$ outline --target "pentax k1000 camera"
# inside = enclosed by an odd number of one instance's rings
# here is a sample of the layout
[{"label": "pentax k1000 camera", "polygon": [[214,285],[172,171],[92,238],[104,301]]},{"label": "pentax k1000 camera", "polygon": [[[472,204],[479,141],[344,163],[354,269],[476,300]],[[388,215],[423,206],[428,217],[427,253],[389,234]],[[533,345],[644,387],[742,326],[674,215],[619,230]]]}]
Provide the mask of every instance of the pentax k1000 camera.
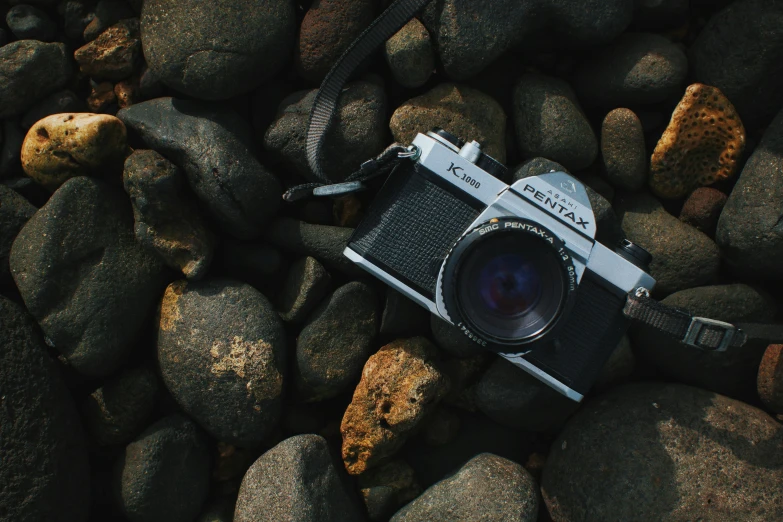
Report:
[{"label": "pentax k1000 camera", "polygon": [[411,158],[394,169],[343,252],[352,261],[451,324],[481,346],[498,354],[571,399],[579,402],[595,381],[629,324],[622,312],[628,293],[640,287],[651,290],[656,282],[646,271],[651,257],[646,251],[626,241],[613,250],[596,241],[596,223],[586,190],[580,181],[560,171],[522,179],[509,186],[499,179],[505,177],[506,167],[484,153],[475,141],[466,144],[440,128],[425,134],[418,134],[409,148]]}]

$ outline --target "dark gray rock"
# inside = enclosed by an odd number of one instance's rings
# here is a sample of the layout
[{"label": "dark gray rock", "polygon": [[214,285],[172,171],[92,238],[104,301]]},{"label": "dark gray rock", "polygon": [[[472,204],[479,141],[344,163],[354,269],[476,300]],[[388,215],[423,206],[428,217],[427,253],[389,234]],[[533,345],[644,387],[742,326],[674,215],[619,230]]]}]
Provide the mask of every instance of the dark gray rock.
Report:
[{"label": "dark gray rock", "polygon": [[571,88],[565,81],[556,78],[533,73],[523,75],[517,84],[514,93],[514,118],[518,143],[524,156],[529,157],[543,156],[561,164],[571,170],[578,170],[591,166],[598,153],[598,145],[596,137]]},{"label": "dark gray rock", "polygon": [[490,453],[481,453],[466,463],[453,475],[428,488],[423,494],[392,516],[391,522],[443,522],[457,520],[497,520],[521,522],[533,522],[538,520],[539,501],[537,484],[531,475],[519,464]]},{"label": "dark gray rock", "polygon": [[58,4],[58,13],[62,16],[64,28],[66,36],[72,40],[79,41],[82,37],[83,31],[95,16],[91,0],[64,0]]},{"label": "dark gray rock", "polygon": [[404,295],[389,286],[386,290],[386,298],[381,320],[380,333],[385,336],[398,337],[410,337],[418,335],[424,335],[429,332],[430,312]]},{"label": "dark gray rock", "polygon": [[[323,145],[321,165],[324,172],[332,181],[339,182],[357,170],[362,163],[383,151],[391,143],[388,135],[386,109],[386,98],[383,88],[373,83],[365,82],[356,82],[348,85],[340,97],[338,108]],[[305,144],[310,113],[317,90],[296,92],[284,99],[278,110],[278,118],[267,130],[264,137],[264,147],[274,157],[288,168],[306,178],[316,181],[307,163]]]},{"label": "dark gray rock", "polygon": [[105,30],[111,26],[122,20],[135,17],[135,14],[126,1],[120,0],[100,0],[95,7],[94,12],[94,17],[86,27],[83,33],[83,38],[87,43],[95,39]]},{"label": "dark gray rock", "polygon": [[162,263],[136,243],[132,229],[132,214],[129,202],[122,191],[92,178],[76,177],[65,182],[28,222],[14,241],[10,256],[11,273],[28,309],[41,326],[49,344],[59,350],[76,370],[90,376],[107,375],[119,367],[150,313],[165,283],[165,274]]},{"label": "dark gray rock", "polygon": [[19,175],[24,175],[21,164],[21,150],[25,135],[17,119],[7,119],[2,122],[3,136],[3,140],[0,149],[0,178],[8,178]]},{"label": "dark gray rock", "polygon": [[331,284],[331,276],[315,258],[309,256],[300,259],[291,266],[280,294],[279,305],[278,309],[283,320],[292,323],[302,323],[310,313],[326,294]]},{"label": "dark gray rock", "polygon": [[5,282],[10,280],[9,264],[8,260],[12,244],[19,232],[25,224],[35,213],[37,209],[27,200],[15,191],[3,185],[0,185],[0,282]]},{"label": "dark gray rock", "polygon": [[278,72],[288,60],[293,48],[296,31],[294,3],[290,0],[275,0],[260,2],[253,0],[236,1],[225,4],[218,2],[194,5],[173,0],[148,0],[143,3],[141,14],[141,33],[144,55],[149,66],[165,84],[188,95],[201,99],[227,99],[250,91]]},{"label": "dark gray rock", "polygon": [[3,427],[2,444],[3,457],[0,461],[0,516],[7,521],[24,521],[81,522],[87,520],[90,508],[89,464],[82,428],[69,392],[54,363],[48,356],[43,341],[34,324],[21,307],[0,296],[0,418],[0,423]]},{"label": "dark gray rock", "polygon": [[594,54],[582,62],[576,72],[575,83],[580,99],[586,105],[610,108],[661,102],[681,94],[688,71],[687,57],[679,47],[663,36],[647,33],[627,33],[622,35],[609,46]]},{"label": "dark gray rock", "polygon": [[553,520],[773,520],[783,518],[783,506],[779,500],[779,485],[783,479],[783,455],[778,449],[783,442],[783,426],[761,411],[746,404],[695,388],[675,384],[645,383],[619,387],[586,403],[552,445],[543,473],[542,493]]},{"label": "dark gray rock", "polygon": [[416,88],[425,84],[432,74],[435,68],[434,61],[434,53],[430,36],[428,31],[418,19],[414,18],[386,42],[384,50],[385,59],[396,81],[401,85],[408,88]]},{"label": "dark gray rock", "polygon": [[33,40],[20,40],[0,47],[0,118],[21,114],[37,101],[49,94],[60,89],[67,83],[72,73],[70,55],[63,43],[45,43]]},{"label": "dark gray rock", "polygon": [[486,353],[486,351],[477,343],[468,337],[462,330],[431,313],[430,325],[433,337],[437,346],[450,355],[459,358],[467,358]]},{"label": "dark gray rock", "polygon": [[268,300],[251,286],[230,280],[214,280],[197,282],[178,281],[170,285],[164,293],[160,309],[157,336],[157,358],[164,383],[179,405],[214,437],[223,442],[241,446],[258,446],[273,429],[279,420],[285,370],[285,335],[281,321]]},{"label": "dark gray rock", "polygon": [[55,93],[45,98],[31,107],[23,116],[21,120],[21,125],[23,129],[27,130],[40,120],[51,115],[61,113],[70,113],[87,112],[87,106],[76,94],[69,90],[63,90]]},{"label": "dark gray rock", "polygon": [[181,415],[176,414],[164,418],[152,425],[133,442],[128,445],[116,465],[114,486],[116,499],[124,514],[131,522],[189,522],[198,515],[207,497],[210,477],[210,458],[206,437],[192,421]]},{"label": "dark gray rock", "polygon": [[620,108],[609,112],[603,120],[601,136],[601,150],[605,177],[612,185],[618,188],[633,191],[640,190],[647,180],[648,162],[645,145],[645,138],[641,123],[638,117],[629,109]]},{"label": "dark gray rock", "polygon": [[378,330],[377,297],[372,288],[362,282],[351,282],[337,289],[313,311],[299,335],[296,342],[297,387],[301,396],[307,401],[318,401],[332,397],[354,386],[358,381],[365,363],[371,354],[374,340]]},{"label": "dark gray rock", "polygon": [[416,480],[415,472],[408,464],[401,460],[394,460],[372,469],[358,476],[358,486],[371,522],[386,522],[400,508],[415,498],[421,493],[421,489]]},{"label": "dark gray rock", "polygon": [[13,6],[6,14],[6,22],[9,28],[16,38],[20,40],[36,40],[49,42],[55,39],[57,28],[56,24],[51,20],[45,12],[33,6],[24,4]]},{"label": "dark gray rock", "polygon": [[714,238],[720,216],[729,196],[714,188],[708,187],[699,187],[691,193],[685,202],[680,213],[679,217],[681,221],[690,225],[703,232],[709,236]]},{"label": "dark gray rock", "polygon": [[309,434],[296,436],[285,440],[261,456],[249,469],[242,480],[234,516],[234,522],[275,522],[287,520],[301,522],[319,522],[335,520],[350,522],[362,520],[361,508],[345,487],[331,457],[326,441],[318,435]]},{"label": "dark gray rock", "polygon": [[676,29],[687,23],[690,12],[690,0],[634,0],[635,5],[633,25],[637,28],[647,30]]},{"label": "dark gray rock", "polygon": [[250,130],[245,122],[236,114],[219,106],[199,102],[178,100],[171,98],[160,98],[127,107],[116,115],[131,130],[137,132],[148,147],[162,154],[185,171],[190,186],[209,211],[228,233],[243,239],[257,236],[268,219],[278,209],[281,199],[281,189],[277,180],[259,164],[251,152]]},{"label": "dark gray rock", "polygon": [[689,49],[690,74],[694,81],[717,87],[730,100],[739,113],[746,128],[755,129],[767,123],[781,108],[783,101],[778,94],[783,87],[783,71],[779,66],[783,56],[783,35],[780,28],[783,23],[783,4],[761,0],[742,0],[731,3],[720,12],[711,17]]}]

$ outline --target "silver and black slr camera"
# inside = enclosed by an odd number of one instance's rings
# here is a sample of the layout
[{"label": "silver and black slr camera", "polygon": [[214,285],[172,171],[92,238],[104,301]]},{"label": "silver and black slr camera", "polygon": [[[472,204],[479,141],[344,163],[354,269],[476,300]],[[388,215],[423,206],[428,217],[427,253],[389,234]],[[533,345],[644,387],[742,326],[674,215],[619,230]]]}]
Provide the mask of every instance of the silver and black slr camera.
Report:
[{"label": "silver and black slr camera", "polygon": [[458,328],[476,343],[500,355],[576,402],[589,390],[629,325],[622,312],[628,293],[640,287],[652,289],[656,281],[646,272],[651,255],[626,240],[613,251],[595,240],[596,223],[585,187],[576,179],[560,171],[522,179],[509,186],[499,179],[505,177],[505,167],[482,151],[478,142],[464,143],[441,128],[416,137],[410,148],[411,158],[394,169],[346,247],[344,254],[364,269]]}]

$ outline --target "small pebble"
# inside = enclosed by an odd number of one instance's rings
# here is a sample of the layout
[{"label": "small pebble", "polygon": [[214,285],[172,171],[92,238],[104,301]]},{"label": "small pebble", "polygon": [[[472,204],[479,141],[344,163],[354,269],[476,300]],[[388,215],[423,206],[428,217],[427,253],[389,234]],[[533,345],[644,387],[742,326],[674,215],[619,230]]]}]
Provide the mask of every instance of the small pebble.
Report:
[{"label": "small pebble", "polygon": [[139,87],[133,80],[123,80],[114,85],[114,91],[118,106],[121,109],[130,106],[140,101]]},{"label": "small pebble", "polygon": [[92,83],[91,92],[87,99],[88,108],[93,112],[106,114],[104,113],[116,112],[117,106],[117,98],[114,91],[114,87],[111,82],[104,82],[96,84]]},{"label": "small pebble", "polygon": [[680,220],[690,225],[703,232],[709,236],[714,238],[719,218],[728,198],[724,193],[716,189],[709,187],[700,187],[693,191],[684,204],[680,214]]},{"label": "small pebble", "polygon": [[434,71],[434,53],[429,33],[425,27],[418,19],[414,18],[386,42],[384,52],[385,59],[390,68],[395,79],[401,85],[408,88],[416,88],[425,84]]},{"label": "small pebble", "polygon": [[94,40],[75,51],[74,56],[79,65],[82,72],[94,78],[110,80],[121,80],[128,77],[134,72],[142,53],[138,19],[133,18],[121,21],[105,30]]},{"label": "small pebble", "polygon": [[615,109],[607,114],[603,121],[601,137],[601,150],[605,175],[608,181],[617,188],[633,191],[640,190],[644,185],[647,178],[647,162],[644,133],[639,119],[630,109]]}]

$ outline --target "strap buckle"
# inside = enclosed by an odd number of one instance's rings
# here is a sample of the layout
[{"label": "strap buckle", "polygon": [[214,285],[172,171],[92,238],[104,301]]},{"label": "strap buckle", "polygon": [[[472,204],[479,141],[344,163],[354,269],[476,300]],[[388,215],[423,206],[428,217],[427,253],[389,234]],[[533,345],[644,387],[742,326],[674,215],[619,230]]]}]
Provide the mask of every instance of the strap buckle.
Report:
[{"label": "strap buckle", "polygon": [[[731,344],[738,330],[735,326],[729,323],[701,317],[692,317],[688,329],[682,342],[690,346],[705,350],[720,352],[726,351]],[[701,335],[706,327],[711,327],[716,328],[722,331],[722,337],[720,342],[716,348],[699,342]]]}]

